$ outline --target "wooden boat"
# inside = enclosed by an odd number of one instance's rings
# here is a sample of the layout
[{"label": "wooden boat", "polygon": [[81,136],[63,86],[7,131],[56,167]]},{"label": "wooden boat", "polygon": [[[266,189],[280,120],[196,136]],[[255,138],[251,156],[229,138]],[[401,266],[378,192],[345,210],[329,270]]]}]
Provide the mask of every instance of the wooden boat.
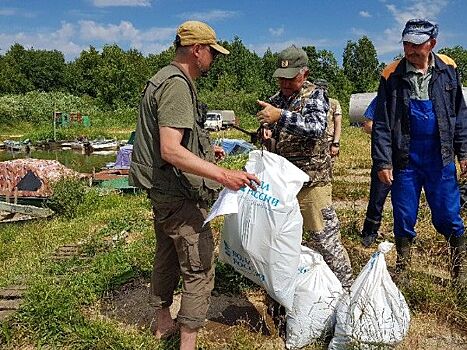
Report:
[{"label": "wooden boat", "polygon": [[23,205],[15,203],[0,202],[0,223],[8,223],[29,220],[33,219],[46,218],[51,216],[55,213],[51,209],[47,208],[42,208],[34,206],[28,205]]},{"label": "wooden boat", "polygon": [[11,140],[5,140],[3,143],[6,150],[13,152],[28,152],[30,149],[30,143],[28,142],[17,141]]},{"label": "wooden boat", "polygon": [[90,147],[92,151],[92,152],[101,151],[113,151],[117,150],[119,146],[119,142],[115,140],[93,140],[95,141],[90,141]]}]

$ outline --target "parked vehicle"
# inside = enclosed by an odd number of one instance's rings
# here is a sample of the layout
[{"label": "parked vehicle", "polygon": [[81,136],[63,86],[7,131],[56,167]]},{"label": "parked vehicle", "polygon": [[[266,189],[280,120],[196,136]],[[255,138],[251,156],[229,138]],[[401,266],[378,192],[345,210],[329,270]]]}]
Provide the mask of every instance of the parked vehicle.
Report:
[{"label": "parked vehicle", "polygon": [[212,110],[207,113],[207,118],[205,122],[205,128],[209,130],[213,130],[217,131],[223,128],[228,128],[236,125],[236,119],[235,114],[233,110]]},{"label": "parked vehicle", "polygon": [[222,127],[222,117],[219,113],[215,113],[209,112],[208,114],[207,112],[207,117],[205,122],[204,125],[205,129],[210,130],[219,131]]}]

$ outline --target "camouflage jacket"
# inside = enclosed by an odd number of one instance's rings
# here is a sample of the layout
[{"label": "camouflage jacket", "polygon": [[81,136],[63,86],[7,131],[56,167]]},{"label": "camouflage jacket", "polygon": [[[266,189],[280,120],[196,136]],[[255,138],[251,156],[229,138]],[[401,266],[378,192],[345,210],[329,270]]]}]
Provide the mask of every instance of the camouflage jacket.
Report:
[{"label": "camouflage jacket", "polygon": [[[276,141],[275,149],[276,153],[286,158],[310,176],[310,181],[305,185],[310,186],[327,185],[331,180],[331,158],[328,149],[327,135],[324,131],[327,124],[327,115],[329,107],[328,98],[323,90],[319,90],[311,83],[306,80],[300,92],[293,96],[287,99],[279,92],[270,98],[270,103],[274,106],[285,110],[286,117],[292,120],[286,121],[287,128],[282,126],[284,122],[276,124],[273,133],[273,137]],[[320,123],[319,127],[322,131],[317,138],[308,136],[294,130],[293,121],[293,116],[299,114],[304,114],[304,108],[310,105],[310,101],[314,99],[311,103],[314,106],[312,110],[316,117],[315,119]],[[295,125],[296,129],[300,125]]]}]

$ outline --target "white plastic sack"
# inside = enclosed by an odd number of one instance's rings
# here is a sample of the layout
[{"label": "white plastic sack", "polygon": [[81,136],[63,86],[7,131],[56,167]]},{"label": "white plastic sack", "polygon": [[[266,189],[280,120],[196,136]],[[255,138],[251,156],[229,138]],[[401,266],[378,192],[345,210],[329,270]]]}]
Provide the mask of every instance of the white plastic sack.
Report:
[{"label": "white plastic sack", "polygon": [[387,270],[384,255],[392,248],[393,244],[388,242],[381,242],[378,247],[378,252],[374,253],[357,278],[351,288],[350,295],[346,295],[339,304],[337,308],[335,333],[328,349],[338,350],[354,345],[361,349],[371,349],[378,345],[394,345],[400,342],[408,332],[410,320],[410,311],[404,297],[392,280]]},{"label": "white plastic sack", "polygon": [[226,215],[220,245],[220,259],[231,265],[240,273],[264,288],[268,294],[287,309],[292,308],[294,292],[294,283],[298,273],[303,221],[296,196],[304,182],[308,181],[308,175],[281,156],[265,151],[250,151],[249,159],[245,167],[248,172],[253,173],[261,180],[261,184],[256,191],[247,188],[237,191],[238,213]]},{"label": "white plastic sack", "polygon": [[335,310],[338,301],[344,292],[340,282],[328,266],[321,255],[307,247],[302,246],[301,251],[299,269],[299,274],[297,278],[293,307],[291,311],[287,312],[286,335],[286,348],[289,349],[303,347],[311,343],[332,333],[335,322]]}]

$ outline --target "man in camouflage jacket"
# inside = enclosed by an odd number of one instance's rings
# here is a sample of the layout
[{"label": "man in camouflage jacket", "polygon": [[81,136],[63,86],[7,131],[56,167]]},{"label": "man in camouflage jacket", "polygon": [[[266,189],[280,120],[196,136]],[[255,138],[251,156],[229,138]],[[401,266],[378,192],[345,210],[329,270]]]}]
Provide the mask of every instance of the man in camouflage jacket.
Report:
[{"label": "man in camouflage jacket", "polygon": [[341,242],[338,218],[332,204],[331,169],[331,157],[328,149],[329,145],[325,131],[327,124],[327,115],[329,107],[329,101],[324,90],[317,87],[306,80],[309,72],[307,67],[308,59],[305,51],[293,45],[280,53],[278,59],[278,66],[273,76],[278,78],[281,90],[269,99],[269,103],[257,101],[263,109],[258,113],[258,118],[261,123],[274,124],[272,135],[275,140],[275,147],[274,152],[286,158],[310,176],[310,180],[297,195],[304,220],[305,238],[310,246],[320,252],[327,263],[339,279],[344,287],[350,287],[352,281],[352,271],[348,254]]}]

